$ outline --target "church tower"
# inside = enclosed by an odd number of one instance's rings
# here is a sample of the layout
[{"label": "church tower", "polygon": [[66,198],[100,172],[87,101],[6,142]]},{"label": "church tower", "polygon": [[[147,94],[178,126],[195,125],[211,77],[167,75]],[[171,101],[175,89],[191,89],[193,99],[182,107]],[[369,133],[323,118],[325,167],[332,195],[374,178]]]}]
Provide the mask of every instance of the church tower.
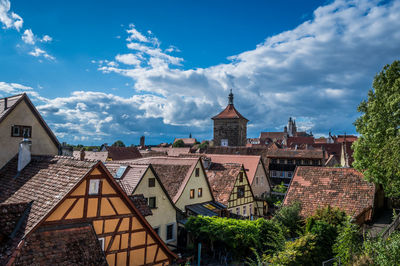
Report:
[{"label": "church tower", "polygon": [[212,118],[214,122],[214,138],[213,138],[215,146],[245,146],[247,142],[247,126],[248,120],[239,113],[234,106],[233,101],[234,96],[231,89],[228,99],[229,99],[228,106],[220,113]]}]

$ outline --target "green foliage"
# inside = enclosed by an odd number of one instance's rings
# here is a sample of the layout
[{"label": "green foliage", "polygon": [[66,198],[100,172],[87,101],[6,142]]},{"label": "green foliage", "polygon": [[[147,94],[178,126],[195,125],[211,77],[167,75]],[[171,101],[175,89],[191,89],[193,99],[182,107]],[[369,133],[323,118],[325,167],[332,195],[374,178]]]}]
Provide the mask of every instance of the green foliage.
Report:
[{"label": "green foliage", "polygon": [[172,144],[172,147],[184,147],[185,145],[183,140],[180,139],[176,141]]},{"label": "green foliage", "polygon": [[112,144],[112,146],[117,147],[125,147],[125,144],[120,140],[118,140]]},{"label": "green foliage", "polygon": [[339,230],[339,234],[333,246],[333,250],[336,255],[340,257],[341,263],[346,264],[344,265],[351,264],[361,252],[362,244],[362,237],[359,226],[351,222],[351,218],[348,218],[343,225]]},{"label": "green foliage", "polygon": [[375,78],[373,82],[373,88],[368,93],[368,99],[361,102],[357,109],[362,114],[355,122],[356,129],[361,135],[359,139],[353,144],[354,152],[353,156],[355,160],[353,166],[364,173],[365,177],[372,182],[383,185],[384,190],[388,196],[400,196],[400,157],[400,151],[399,147],[400,137],[400,61],[395,61],[390,65],[386,65],[383,69]]},{"label": "green foliage", "polygon": [[318,220],[323,221],[335,227],[338,227],[344,224],[347,219],[347,214],[339,209],[340,208],[328,206],[324,208],[318,208],[313,215],[308,217],[306,220],[306,230],[307,232],[307,228],[311,225],[308,225],[313,222]]},{"label": "green foliage", "polygon": [[396,232],[391,235],[386,241],[380,238],[372,240],[368,240],[364,242],[363,256],[359,257],[361,258],[365,257],[369,259],[370,263],[368,264],[376,265],[389,266],[394,265],[398,265],[400,261],[400,232]]},{"label": "green foliage", "polygon": [[[267,197],[266,196],[266,200],[270,207],[271,206],[280,206],[284,198],[283,194],[282,196],[278,195],[272,195],[272,194]],[[286,193],[286,192],[288,188],[284,185],[283,181],[280,185],[276,185],[272,190],[274,192],[282,193]]]},{"label": "green foliage", "polygon": [[305,265],[315,265],[319,262],[318,260],[317,237],[312,234],[305,234],[305,235],[293,241],[286,242],[284,250],[279,252],[272,256],[266,256],[264,259],[273,265],[286,265],[290,266]]},{"label": "green foliage", "polygon": [[201,149],[205,149],[209,146],[209,142],[207,141],[202,142],[201,144],[199,144],[198,148]]},{"label": "green foliage", "polygon": [[275,214],[275,215],[271,221],[275,222],[281,226],[284,233],[286,237],[295,237],[299,235],[301,231],[301,219],[300,215],[301,205],[299,202],[297,202],[293,204],[288,206],[284,206],[279,209]]},{"label": "green foliage", "polygon": [[288,188],[283,182],[279,185],[276,185],[273,189],[274,192],[285,193],[286,193]]},{"label": "green foliage", "polygon": [[201,242],[215,249],[212,251],[223,252],[230,252],[237,258],[244,258],[251,253],[251,248],[261,252],[262,251],[268,254],[275,252],[283,247],[284,243],[284,239],[283,234],[278,225],[274,224],[272,221],[268,221],[263,219],[259,219],[255,221],[213,217],[198,216],[196,217],[190,217],[185,225],[186,229],[190,232],[196,242]]}]

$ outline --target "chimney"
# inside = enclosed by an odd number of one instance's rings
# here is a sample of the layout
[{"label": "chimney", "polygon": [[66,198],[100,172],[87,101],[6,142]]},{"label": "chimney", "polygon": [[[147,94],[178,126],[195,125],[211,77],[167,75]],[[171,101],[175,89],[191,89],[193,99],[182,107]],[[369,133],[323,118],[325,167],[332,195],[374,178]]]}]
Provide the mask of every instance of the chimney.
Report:
[{"label": "chimney", "polygon": [[18,161],[18,166],[17,171],[19,172],[24,169],[26,165],[28,165],[31,160],[31,146],[32,142],[27,138],[24,138],[20,144],[19,146]]},{"label": "chimney", "polygon": [[143,149],[145,148],[145,136],[141,136],[140,139],[140,148]]},{"label": "chimney", "polygon": [[203,165],[205,169],[209,169],[211,165],[211,158],[207,157],[202,157],[202,159]]},{"label": "chimney", "polygon": [[4,111],[8,108],[7,104],[8,102],[8,98],[6,98],[8,97],[4,98]]},{"label": "chimney", "polygon": [[83,147],[80,151],[80,159],[82,162],[85,158],[85,152]]}]

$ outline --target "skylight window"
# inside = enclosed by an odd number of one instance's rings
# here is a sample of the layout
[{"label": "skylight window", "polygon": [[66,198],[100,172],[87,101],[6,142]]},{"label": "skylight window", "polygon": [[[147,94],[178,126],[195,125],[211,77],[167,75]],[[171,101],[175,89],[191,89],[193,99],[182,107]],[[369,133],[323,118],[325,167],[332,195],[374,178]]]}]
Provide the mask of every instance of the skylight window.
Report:
[{"label": "skylight window", "polygon": [[117,179],[121,178],[125,172],[128,166],[120,166],[116,173],[114,177]]}]

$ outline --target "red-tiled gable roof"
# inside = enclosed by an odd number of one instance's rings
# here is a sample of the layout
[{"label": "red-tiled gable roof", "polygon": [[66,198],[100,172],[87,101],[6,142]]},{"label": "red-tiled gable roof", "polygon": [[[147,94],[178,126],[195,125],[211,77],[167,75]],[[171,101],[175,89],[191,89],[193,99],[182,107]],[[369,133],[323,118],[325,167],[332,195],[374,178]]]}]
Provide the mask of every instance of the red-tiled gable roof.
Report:
[{"label": "red-tiled gable roof", "polygon": [[268,139],[268,138],[272,140],[283,140],[288,134],[284,132],[261,132],[260,136],[260,140],[263,139]]},{"label": "red-tiled gable roof", "polygon": [[164,187],[173,201],[176,202],[183,191],[184,188],[199,160],[198,156],[197,158],[176,157],[147,157],[142,159],[131,160],[124,162],[130,165],[139,164],[151,164]]},{"label": "red-tiled gable roof", "polygon": [[341,151],[341,144],[339,143],[316,143],[311,145],[311,147],[317,148],[320,149],[325,149],[326,152],[328,156],[330,155],[334,155],[336,158],[336,160],[340,161]]},{"label": "red-tiled gable roof", "polygon": [[[0,99],[0,123],[12,112],[21,101],[25,101],[25,102],[46,132],[55,145],[59,148],[60,144],[58,140],[54,134],[48,126],[38,111],[25,93],[17,95],[16,95]],[[7,108],[5,108],[6,100],[7,102]]]},{"label": "red-tiled gable roof", "polygon": [[308,137],[288,137],[287,140],[287,146],[290,147],[294,145],[307,144],[314,144],[314,137],[310,136],[311,137],[306,136]]},{"label": "red-tiled gable roof", "polygon": [[327,139],[325,138],[317,138],[319,139],[315,139],[314,142],[317,144],[323,144],[327,143]]},{"label": "red-tiled gable roof", "polygon": [[272,158],[296,158],[315,159],[323,159],[323,151],[318,149],[319,150],[301,150],[283,149],[279,149],[277,150],[269,150],[267,154],[267,157]]},{"label": "red-tiled gable roof", "polygon": [[335,138],[335,142],[339,143],[346,142],[344,141],[349,142],[353,142],[357,140],[358,138],[357,136],[351,135],[339,135]]},{"label": "red-tiled gable roof", "polygon": [[64,229],[42,230],[37,230],[30,236],[26,240],[19,254],[15,260],[13,265],[108,265],[101,247],[94,230],[91,225],[82,225]]},{"label": "red-tiled gable roof", "polygon": [[[151,151],[158,152],[163,152],[166,154],[164,155],[173,156],[179,156],[182,154],[189,154],[191,149],[190,147],[155,147],[151,149],[153,150]],[[159,154],[158,156],[160,156]]]},{"label": "red-tiled gable roof", "polygon": [[135,206],[140,212],[143,216],[147,216],[152,215],[152,212],[143,194],[137,194],[135,195],[130,195],[129,198],[131,199]]},{"label": "red-tiled gable roof", "polygon": [[178,140],[182,140],[183,141],[185,145],[194,145],[196,143],[196,139],[194,138],[176,138],[174,141],[174,143],[178,141]]},{"label": "red-tiled gable roof", "polygon": [[212,163],[210,169],[206,170],[207,177],[211,187],[214,197],[216,201],[223,204],[227,207],[228,203],[229,197],[235,184],[236,179],[242,169],[242,165],[234,163],[226,163],[222,164],[218,163]]},{"label": "red-tiled gable roof", "polygon": [[363,174],[351,168],[312,167],[304,166],[298,166],[284,200],[284,205],[288,205],[296,201],[300,201],[302,205],[301,216],[306,217],[313,214],[317,208],[329,206],[338,207],[346,212],[350,216],[356,217],[368,208],[373,207],[374,202],[375,186],[364,180]]},{"label": "red-tiled gable roof", "polygon": [[[131,165],[127,165],[126,164],[127,168],[124,173],[120,178],[115,179],[127,194],[130,195],[132,194],[141,180],[149,166],[148,164],[137,165],[133,164]],[[120,164],[112,162],[110,163],[106,163],[105,165],[106,167],[114,177],[121,165],[126,165],[124,164]]]},{"label": "red-tiled gable roof", "polygon": [[243,119],[247,121],[249,121],[239,113],[236,109],[233,104],[229,104],[224,110],[217,115],[211,118],[214,119]]},{"label": "red-tiled gable roof", "polygon": [[136,147],[123,147],[107,146],[106,148],[108,152],[108,158],[109,158],[113,160],[126,160],[133,159],[142,158],[142,156],[139,151]]},{"label": "red-tiled gable roof", "polygon": [[261,156],[243,155],[226,155],[210,154],[205,155],[210,158],[212,163],[226,164],[227,163],[234,163],[243,165],[249,180],[249,181],[251,185],[255,176],[258,165],[259,164],[261,160]]}]

